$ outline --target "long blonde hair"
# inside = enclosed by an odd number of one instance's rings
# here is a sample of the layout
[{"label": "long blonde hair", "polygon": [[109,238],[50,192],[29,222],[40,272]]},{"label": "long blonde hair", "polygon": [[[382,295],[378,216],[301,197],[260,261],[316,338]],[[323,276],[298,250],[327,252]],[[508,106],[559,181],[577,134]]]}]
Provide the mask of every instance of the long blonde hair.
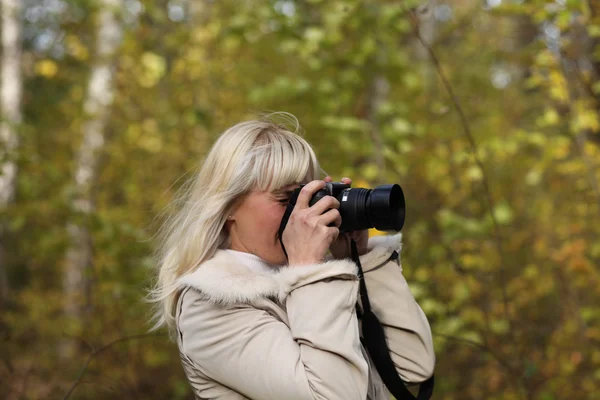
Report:
[{"label": "long blonde hair", "polygon": [[[205,261],[213,257],[217,249],[229,247],[229,238],[224,226],[228,215],[233,211],[239,200],[252,190],[271,191],[295,183],[304,183],[318,178],[321,171],[314,152],[310,145],[298,134],[299,126],[297,119],[289,113],[273,113],[261,120],[254,120],[236,124],[222,133],[209,152],[200,170],[181,188],[173,204],[180,208],[167,219],[159,231],[159,244],[156,254],[158,269],[157,281],[148,298],[156,304],[154,329],[166,324],[172,330],[175,324],[174,312],[180,288],[178,281],[183,275],[193,272]],[[285,127],[274,119],[284,119],[286,124],[293,123],[294,130]]]}]

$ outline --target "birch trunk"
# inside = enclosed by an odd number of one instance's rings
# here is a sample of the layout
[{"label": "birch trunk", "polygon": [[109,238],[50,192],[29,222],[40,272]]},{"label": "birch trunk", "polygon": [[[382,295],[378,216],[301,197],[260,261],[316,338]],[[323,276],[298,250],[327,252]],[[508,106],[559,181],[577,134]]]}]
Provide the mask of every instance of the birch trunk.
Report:
[{"label": "birch trunk", "polygon": [[[63,279],[66,316],[73,320],[81,321],[85,311],[90,311],[92,306],[91,297],[93,270],[93,245],[87,222],[95,209],[92,189],[97,175],[98,160],[105,141],[105,130],[108,120],[114,93],[114,78],[116,62],[116,53],[122,37],[122,23],[118,17],[118,12],[123,8],[122,0],[101,0],[96,41],[96,56],[92,66],[84,105],[87,121],[83,124],[82,133],[83,139],[77,154],[74,185],[76,194],[71,205],[77,217],[72,219],[67,226],[69,246],[66,252],[64,275]],[[72,345],[66,345],[61,350],[63,356],[69,356],[72,351]]]},{"label": "birch trunk", "polygon": [[421,63],[420,68],[425,89],[428,91],[432,90],[436,81],[436,71],[434,66],[431,61],[429,51],[421,41],[425,42],[427,45],[431,46],[435,39],[436,35],[436,29],[435,8],[437,5],[437,0],[431,0],[423,6],[418,8],[418,13],[417,13],[419,22],[418,27],[418,34],[421,40],[415,38],[414,42],[416,57]]},{"label": "birch trunk", "polygon": [[[19,145],[18,128],[21,121],[21,108],[22,88],[21,65],[21,0],[2,0],[1,4],[2,16],[2,36],[1,95],[0,154],[0,211],[6,210],[7,206],[14,201],[16,185],[17,167],[15,157]],[[9,288],[7,275],[6,246],[7,228],[3,219],[0,223],[0,307],[7,296]]]},{"label": "birch trunk", "polygon": [[371,138],[373,140],[374,150],[373,159],[377,168],[377,183],[381,183],[381,181],[385,176],[384,140],[381,131],[381,122],[378,115],[378,112],[382,104],[387,98],[390,86],[386,77],[382,74],[377,74],[374,78],[371,85],[369,97],[368,112],[367,118],[369,122]]}]

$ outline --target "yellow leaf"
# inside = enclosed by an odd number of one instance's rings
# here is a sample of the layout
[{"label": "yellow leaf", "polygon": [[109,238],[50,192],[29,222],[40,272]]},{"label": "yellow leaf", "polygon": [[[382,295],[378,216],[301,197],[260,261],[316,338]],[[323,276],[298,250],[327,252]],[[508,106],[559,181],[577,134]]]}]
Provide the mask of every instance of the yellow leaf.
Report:
[{"label": "yellow leaf", "polygon": [[550,85],[550,96],[554,99],[566,103],[568,102],[569,98],[568,90],[566,82],[563,75],[557,71],[552,71],[549,75]]},{"label": "yellow leaf", "polygon": [[556,110],[552,108],[548,108],[544,114],[543,119],[546,125],[547,126],[551,126],[556,125],[559,121],[559,116]]},{"label": "yellow leaf", "polygon": [[570,151],[570,146],[566,145],[561,145],[563,146],[558,146],[552,149],[553,158],[557,160],[562,160],[566,158],[569,155]]},{"label": "yellow leaf", "polygon": [[147,88],[155,86],[158,82],[164,75],[166,71],[166,63],[165,59],[161,56],[157,54],[150,52],[144,52],[141,57],[142,74],[138,77],[139,81],[142,86]]},{"label": "yellow leaf", "polygon": [[472,166],[467,169],[467,176],[473,181],[478,181],[482,179],[483,178],[483,174],[480,168],[476,166]]},{"label": "yellow leaf", "polygon": [[43,76],[47,78],[53,78],[58,72],[58,67],[56,63],[54,61],[50,60],[43,60],[39,62],[38,62],[35,67],[36,73]]},{"label": "yellow leaf", "polygon": [[68,53],[78,60],[83,61],[89,59],[89,52],[87,48],[83,45],[77,36],[73,35],[68,35],[65,40],[65,42]]},{"label": "yellow leaf", "polygon": [[525,181],[528,185],[533,186],[537,185],[541,180],[542,176],[542,172],[537,169],[532,169],[526,174],[525,179]]},{"label": "yellow leaf", "polygon": [[598,119],[598,115],[592,110],[588,109],[579,110],[575,116],[574,120],[572,122],[572,127],[574,132],[578,132],[586,130],[589,130],[593,132],[597,132],[600,128],[600,122]]}]

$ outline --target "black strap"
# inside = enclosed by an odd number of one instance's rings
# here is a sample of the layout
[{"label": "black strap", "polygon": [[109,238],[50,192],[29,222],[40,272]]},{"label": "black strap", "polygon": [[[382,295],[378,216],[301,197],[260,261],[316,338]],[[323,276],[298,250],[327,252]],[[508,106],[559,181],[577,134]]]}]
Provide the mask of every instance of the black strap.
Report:
[{"label": "black strap", "polygon": [[289,259],[286,249],[283,242],[283,233],[287,225],[289,219],[294,209],[300,189],[295,189],[292,193],[289,200],[287,205],[278,230],[278,238],[286,258]]},{"label": "black strap", "polygon": [[367,350],[378,372],[387,388],[396,400],[426,400],[430,399],[433,393],[434,385],[434,376],[421,383],[418,394],[416,398],[406,387],[405,383],[396,372],[395,366],[391,358],[384,331],[381,323],[372,311],[368,295],[366,284],[355,241],[352,239],[351,244],[352,258],[358,267],[359,285],[362,307],[362,327],[363,337],[361,340],[364,346]]}]

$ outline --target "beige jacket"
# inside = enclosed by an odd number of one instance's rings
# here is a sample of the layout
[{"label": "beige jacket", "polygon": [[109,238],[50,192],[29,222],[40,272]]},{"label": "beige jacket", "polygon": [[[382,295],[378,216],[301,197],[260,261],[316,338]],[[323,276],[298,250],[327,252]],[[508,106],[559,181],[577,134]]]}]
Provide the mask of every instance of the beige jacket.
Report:
[{"label": "beige jacket", "polygon": [[[267,400],[309,400],[315,399],[338,400],[388,400],[390,396],[360,342],[359,324],[355,310],[358,294],[358,280],[354,263],[348,260],[336,260],[317,265],[285,267],[271,274],[256,274],[225,251],[218,251],[212,259],[202,264],[196,271],[181,278],[183,289],[178,301],[176,317],[178,345],[184,369],[197,399],[239,400],[244,399]],[[433,374],[435,359],[430,329],[427,319],[410,292],[399,261],[391,259],[392,253],[401,249],[401,234],[394,236],[382,236],[369,239],[370,251],[361,258],[372,308],[383,324],[394,363],[403,380],[414,383],[422,382]]]}]

